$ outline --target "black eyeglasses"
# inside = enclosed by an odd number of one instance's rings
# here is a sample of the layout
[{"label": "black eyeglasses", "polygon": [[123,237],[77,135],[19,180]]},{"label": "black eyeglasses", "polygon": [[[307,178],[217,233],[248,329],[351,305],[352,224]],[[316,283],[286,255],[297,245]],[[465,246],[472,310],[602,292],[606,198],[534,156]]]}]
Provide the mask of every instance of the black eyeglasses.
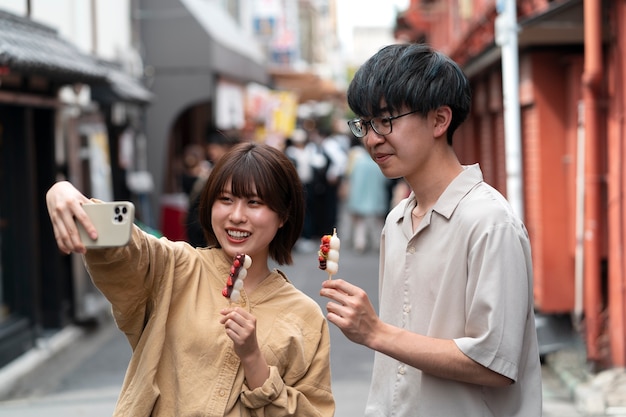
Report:
[{"label": "black eyeglasses", "polygon": [[367,121],[359,118],[348,121],[348,125],[352,133],[358,138],[362,138],[366,136],[368,128],[368,124],[378,135],[389,135],[392,131],[392,120],[400,118],[404,116],[418,112],[418,110],[413,110],[413,111],[396,116],[380,117],[375,117]]}]

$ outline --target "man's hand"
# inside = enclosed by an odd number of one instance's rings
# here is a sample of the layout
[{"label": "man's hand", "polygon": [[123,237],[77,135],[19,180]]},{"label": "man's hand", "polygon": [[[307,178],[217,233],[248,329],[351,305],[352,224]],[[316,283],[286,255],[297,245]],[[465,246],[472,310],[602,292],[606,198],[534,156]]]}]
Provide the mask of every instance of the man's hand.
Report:
[{"label": "man's hand", "polygon": [[338,327],[344,334],[347,338],[356,343],[370,347],[376,330],[381,323],[367,294],[364,290],[349,283],[341,279],[334,279],[332,280],[325,280],[322,285],[320,295],[328,298],[334,301],[327,304],[327,319]]}]

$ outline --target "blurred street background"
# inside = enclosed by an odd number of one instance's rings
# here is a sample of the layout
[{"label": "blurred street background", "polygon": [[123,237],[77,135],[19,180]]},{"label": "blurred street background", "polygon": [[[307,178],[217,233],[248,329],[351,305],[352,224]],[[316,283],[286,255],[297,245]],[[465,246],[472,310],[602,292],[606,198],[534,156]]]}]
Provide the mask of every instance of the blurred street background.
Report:
[{"label": "blurred street background", "polygon": [[[479,163],[486,181],[503,193],[527,226],[532,246],[537,327],[544,371],[545,416],[626,416],[626,163],[626,65],[626,2],[622,0],[115,0],[0,0],[0,377],[0,415],[107,415],[112,410],[130,352],[123,339],[107,320],[109,305],[91,282],[79,255],[64,256],[58,251],[46,209],[45,193],[54,182],[67,179],[86,195],[104,200],[129,200],[136,206],[136,224],[151,234],[203,245],[194,222],[197,194],[215,162],[234,144],[244,141],[264,142],[283,150],[296,167],[308,195],[306,228],[299,243],[296,266],[286,269],[296,285],[316,299],[321,276],[314,261],[319,238],[336,226],[343,240],[341,271],[376,298],[376,242],[385,213],[410,191],[402,180],[385,180],[345,124],[355,116],[346,104],[346,88],[359,66],[385,44],[423,41],[448,54],[466,72],[473,91],[471,114],[455,133],[454,148],[463,164]],[[362,415],[373,353],[350,343],[333,328],[333,374],[339,417]]]}]

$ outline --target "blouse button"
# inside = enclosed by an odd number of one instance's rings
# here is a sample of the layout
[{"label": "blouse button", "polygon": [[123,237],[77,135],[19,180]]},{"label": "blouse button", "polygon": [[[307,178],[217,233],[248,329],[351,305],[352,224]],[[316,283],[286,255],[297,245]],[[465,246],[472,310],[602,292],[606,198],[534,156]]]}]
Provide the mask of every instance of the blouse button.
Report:
[{"label": "blouse button", "polygon": [[410,246],[408,249],[408,252],[412,254],[414,254],[416,252],[416,248],[414,246]]}]

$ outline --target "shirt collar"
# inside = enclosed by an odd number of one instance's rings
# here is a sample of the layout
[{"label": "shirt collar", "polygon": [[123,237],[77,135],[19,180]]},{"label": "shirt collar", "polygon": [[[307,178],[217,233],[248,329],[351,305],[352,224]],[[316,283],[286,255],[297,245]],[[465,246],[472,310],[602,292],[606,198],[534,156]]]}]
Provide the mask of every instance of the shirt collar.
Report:
[{"label": "shirt collar", "polygon": [[[446,218],[449,219],[464,196],[479,183],[483,182],[483,176],[478,163],[467,166],[463,166],[463,170],[458,176],[454,178],[441,195],[431,210]],[[405,201],[401,216],[396,220],[401,223],[405,217],[410,219],[412,210],[416,207],[415,195],[412,191],[409,196]]]}]

